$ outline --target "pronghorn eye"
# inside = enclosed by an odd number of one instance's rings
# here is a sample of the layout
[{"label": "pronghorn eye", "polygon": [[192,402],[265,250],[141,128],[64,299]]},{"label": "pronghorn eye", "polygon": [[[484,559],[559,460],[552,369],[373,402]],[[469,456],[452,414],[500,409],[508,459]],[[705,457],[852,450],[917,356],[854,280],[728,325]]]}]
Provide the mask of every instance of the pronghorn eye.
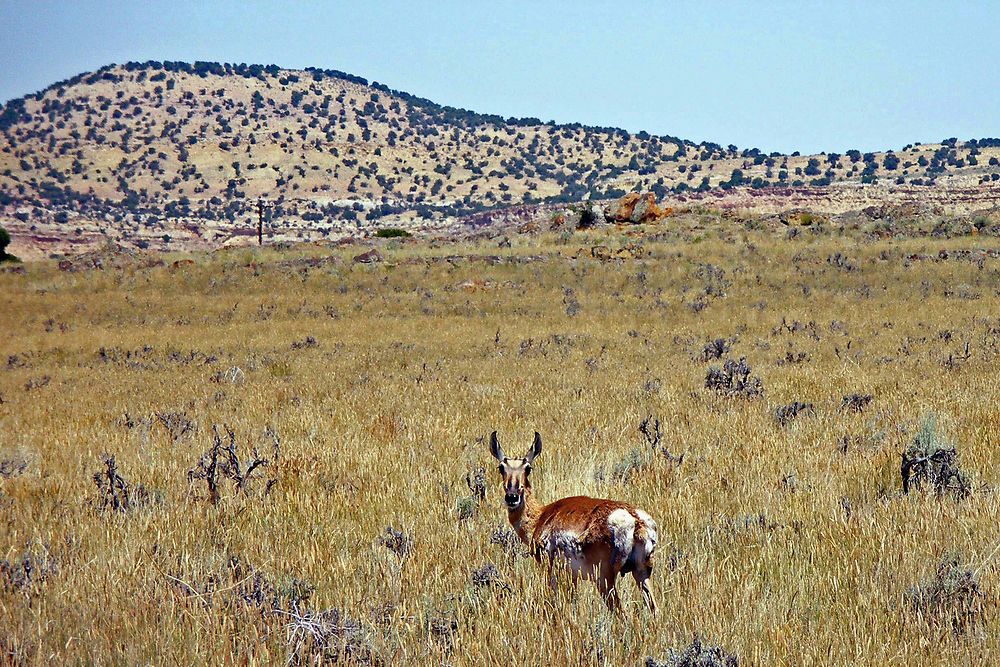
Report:
[{"label": "pronghorn eye", "polygon": [[531,472],[532,468],[530,464],[526,464],[525,467],[525,473],[527,474]]}]

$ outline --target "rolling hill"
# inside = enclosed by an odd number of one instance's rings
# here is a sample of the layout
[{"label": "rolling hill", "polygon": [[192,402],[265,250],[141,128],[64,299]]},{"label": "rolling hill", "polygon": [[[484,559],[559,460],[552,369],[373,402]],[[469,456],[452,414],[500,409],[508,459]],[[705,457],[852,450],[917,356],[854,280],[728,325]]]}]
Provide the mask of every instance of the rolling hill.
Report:
[{"label": "rolling hill", "polygon": [[895,189],[916,194],[941,188],[957,191],[974,206],[995,204],[1000,191],[1000,139],[914,144],[900,150],[866,154],[851,150],[814,156],[787,155],[606,128],[486,115],[440,105],[340,71],[210,63],[148,62],[109,66],[52,85],[36,94],[9,101],[0,111],[0,220],[28,252],[42,253],[108,238],[130,246],[166,248],[243,243],[255,230],[259,199],[272,234],[283,239],[316,239],[368,234],[382,224],[419,230],[452,229],[468,215],[504,207],[619,197],[629,191],[652,191],[659,199],[719,198],[737,202],[758,194],[772,202],[791,195],[858,201],[879,200]]}]

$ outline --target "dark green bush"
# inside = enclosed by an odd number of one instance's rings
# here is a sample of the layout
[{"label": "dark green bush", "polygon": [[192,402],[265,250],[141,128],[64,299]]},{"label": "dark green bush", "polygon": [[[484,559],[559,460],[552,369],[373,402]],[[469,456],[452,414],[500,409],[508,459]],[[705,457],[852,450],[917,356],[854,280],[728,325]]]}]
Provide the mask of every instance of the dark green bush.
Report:
[{"label": "dark green bush", "polygon": [[390,238],[411,237],[412,235],[405,230],[397,228],[382,228],[377,230],[375,236],[378,238]]},{"label": "dark green bush", "polygon": [[11,238],[7,230],[0,226],[0,263],[8,261],[20,261],[16,256],[7,254],[6,249],[11,242]]}]

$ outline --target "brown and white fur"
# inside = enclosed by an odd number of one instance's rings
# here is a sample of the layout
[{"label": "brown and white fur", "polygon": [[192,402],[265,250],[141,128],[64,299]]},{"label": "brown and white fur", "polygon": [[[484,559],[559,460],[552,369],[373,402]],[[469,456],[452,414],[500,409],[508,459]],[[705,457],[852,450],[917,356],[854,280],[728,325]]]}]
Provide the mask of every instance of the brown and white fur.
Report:
[{"label": "brown and white fur", "polygon": [[503,482],[509,522],[539,563],[547,555],[551,583],[554,587],[557,566],[564,565],[569,569],[574,583],[582,577],[594,581],[610,609],[619,610],[620,602],[615,586],[618,576],[631,573],[650,612],[656,612],[656,606],[649,584],[657,541],[657,525],[646,512],[628,503],[582,496],[569,497],[544,505],[535,498],[530,481],[531,464],[542,451],[541,436],[536,431],[532,447],[524,458],[507,458],[501,448],[496,432],[492,432],[490,444],[491,454],[500,462],[499,469]]}]

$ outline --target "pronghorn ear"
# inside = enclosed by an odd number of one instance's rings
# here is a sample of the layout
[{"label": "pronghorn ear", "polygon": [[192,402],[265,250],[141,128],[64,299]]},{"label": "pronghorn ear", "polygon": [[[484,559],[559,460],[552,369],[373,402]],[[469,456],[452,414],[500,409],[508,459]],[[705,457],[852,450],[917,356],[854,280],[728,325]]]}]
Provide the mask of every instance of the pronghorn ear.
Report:
[{"label": "pronghorn ear", "polygon": [[502,462],[505,457],[497,437],[497,432],[493,431],[490,437],[490,452],[496,459]]},{"label": "pronghorn ear", "polygon": [[534,435],[534,440],[531,449],[525,458],[528,464],[532,463],[535,458],[542,452],[542,443],[540,434],[536,431]]}]

